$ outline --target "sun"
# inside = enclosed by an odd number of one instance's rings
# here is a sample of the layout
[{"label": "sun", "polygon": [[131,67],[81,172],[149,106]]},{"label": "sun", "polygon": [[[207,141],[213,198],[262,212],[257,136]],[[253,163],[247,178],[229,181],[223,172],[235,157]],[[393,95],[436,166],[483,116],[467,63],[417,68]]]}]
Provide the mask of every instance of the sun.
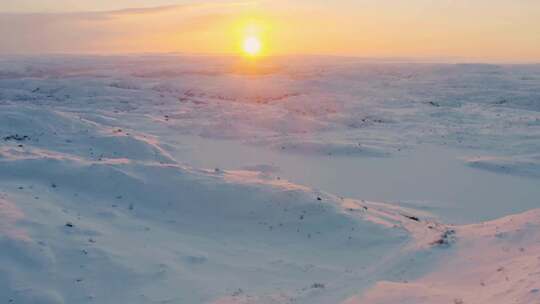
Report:
[{"label": "sun", "polygon": [[251,56],[256,56],[260,54],[262,50],[262,44],[259,38],[255,36],[249,36],[251,37],[247,37],[244,39],[242,48],[245,54]]}]

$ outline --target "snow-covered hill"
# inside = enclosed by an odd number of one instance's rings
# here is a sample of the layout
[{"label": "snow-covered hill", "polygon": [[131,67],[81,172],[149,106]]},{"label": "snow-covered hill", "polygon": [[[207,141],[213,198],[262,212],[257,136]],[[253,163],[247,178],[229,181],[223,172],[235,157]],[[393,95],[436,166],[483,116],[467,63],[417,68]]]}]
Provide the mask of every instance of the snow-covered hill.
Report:
[{"label": "snow-covered hill", "polygon": [[536,303],[540,301],[540,237],[539,233],[540,225],[540,211],[537,209],[524,213],[485,223],[456,227],[456,248],[439,262],[440,266],[430,273],[417,280],[410,282],[380,282],[371,290],[364,295],[347,300],[344,304],[367,303],[378,303],[383,304],[390,303],[417,304],[440,303]]}]

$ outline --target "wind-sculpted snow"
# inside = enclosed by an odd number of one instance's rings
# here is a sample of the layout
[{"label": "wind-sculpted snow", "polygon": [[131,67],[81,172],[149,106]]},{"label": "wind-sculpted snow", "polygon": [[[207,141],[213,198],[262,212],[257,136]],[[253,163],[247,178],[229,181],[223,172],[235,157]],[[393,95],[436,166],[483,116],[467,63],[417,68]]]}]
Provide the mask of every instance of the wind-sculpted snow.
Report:
[{"label": "wind-sculpted snow", "polygon": [[516,175],[535,178],[540,178],[540,155],[528,155],[530,156],[500,157],[493,157],[487,156],[481,157],[477,157],[466,159],[467,164],[472,167],[479,168],[497,173],[503,173]]},{"label": "wind-sculpted snow", "polygon": [[[24,131],[28,138],[17,136],[3,142],[0,157],[0,176],[2,196],[0,203],[0,230],[3,244],[0,256],[2,297],[14,303],[116,303],[120,302],[141,303],[158,302],[209,303],[230,295],[234,298],[254,297],[272,298],[278,295],[287,301],[312,303],[341,298],[341,292],[367,285],[363,276],[384,277],[385,263],[407,263],[395,251],[408,242],[407,230],[378,225],[369,202],[360,210],[345,209],[338,197],[318,193],[308,188],[252,171],[199,170],[183,166],[158,151],[156,142],[137,140],[134,134],[116,134],[121,138],[111,143],[107,127],[53,111],[30,111],[25,107],[6,106],[2,121],[5,131]],[[319,282],[336,293],[314,298]],[[398,215],[392,225],[399,227],[410,219]],[[125,154],[124,148],[136,154]],[[30,132],[33,126],[40,132]]]},{"label": "wind-sculpted snow", "polygon": [[[454,65],[430,64],[380,63],[322,58],[305,63],[298,59],[269,59],[259,64],[269,73],[258,73],[262,68],[227,58],[206,58],[169,56],[157,57],[132,57],[71,58],[64,63],[63,58],[17,58],[1,62],[0,101],[4,103],[31,104],[53,104],[83,115],[85,107],[127,114],[123,119],[153,119],[181,132],[213,138],[226,138],[272,145],[298,140],[300,144],[328,134],[324,139],[333,138],[338,150],[341,144],[356,146],[367,141],[377,149],[390,153],[416,142],[430,142],[454,146],[496,150],[508,155],[526,154],[539,149],[540,127],[540,87],[538,66]],[[371,142],[370,135],[374,131],[388,141]],[[328,153],[327,149],[313,149],[317,153]],[[154,111],[159,104],[159,112]]]},{"label": "wind-sculpted snow", "polygon": [[[392,303],[403,297],[415,303],[423,293],[431,303],[477,303],[494,300],[498,286],[506,292],[500,303],[531,303],[538,294],[535,278],[537,226],[537,210],[481,225],[445,225],[441,211],[455,210],[457,222],[468,213],[480,212],[482,218],[535,207],[539,173],[540,127],[540,66],[519,66],[420,64],[373,62],[341,58],[273,58],[255,65],[228,58],[168,56],[82,57],[10,57],[0,61],[0,275],[0,300],[9,303],[208,303],[219,304],[322,303]],[[473,180],[476,175],[487,179],[487,185],[511,181],[506,192],[524,194],[510,207],[485,202],[456,204],[443,208],[433,203],[409,202],[383,203],[361,197],[348,198],[324,188],[347,183],[356,189],[382,177],[381,192],[401,191],[395,181],[380,174],[391,167],[410,181],[407,185],[426,193],[439,186],[437,178],[456,175],[441,188],[464,193],[481,184]],[[290,181],[289,176],[323,179],[322,187]],[[427,144],[438,148],[420,153],[417,159],[403,158],[402,151],[415,151]],[[466,269],[462,276],[452,276],[443,266],[448,259],[455,268]],[[477,298],[464,282],[478,284],[487,291]],[[453,162],[443,163],[436,157],[449,152]],[[483,246],[493,249],[488,259],[483,262]],[[355,172],[366,172],[367,179],[354,179]],[[434,166],[435,175],[427,174],[423,167]],[[461,178],[470,188],[458,188]],[[232,169],[219,166],[230,161]]]},{"label": "wind-sculpted snow", "polygon": [[540,266],[539,226],[540,213],[538,209],[522,214],[506,217],[495,221],[472,225],[457,227],[456,236],[459,241],[452,255],[447,256],[439,269],[416,281],[410,282],[380,282],[371,291],[360,297],[352,297],[343,304],[371,303],[385,304],[401,303],[405,304],[462,303],[537,303],[540,299],[540,274],[538,270]]}]

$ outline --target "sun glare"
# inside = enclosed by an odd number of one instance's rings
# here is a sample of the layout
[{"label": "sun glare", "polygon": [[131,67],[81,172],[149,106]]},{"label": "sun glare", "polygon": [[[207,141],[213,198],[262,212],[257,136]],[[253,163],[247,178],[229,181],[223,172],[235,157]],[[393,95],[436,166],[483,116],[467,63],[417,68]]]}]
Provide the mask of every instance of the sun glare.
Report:
[{"label": "sun glare", "polygon": [[245,38],[243,44],[243,49],[244,53],[250,56],[255,56],[260,54],[262,49],[262,44],[259,38],[254,36],[253,36]]}]

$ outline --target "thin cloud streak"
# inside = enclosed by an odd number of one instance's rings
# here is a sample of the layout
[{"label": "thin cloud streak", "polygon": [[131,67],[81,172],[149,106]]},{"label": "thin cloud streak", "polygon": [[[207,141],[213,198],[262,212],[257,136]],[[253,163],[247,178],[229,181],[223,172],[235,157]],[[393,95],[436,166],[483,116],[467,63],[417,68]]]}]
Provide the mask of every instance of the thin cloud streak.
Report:
[{"label": "thin cloud streak", "polygon": [[[0,46],[0,53],[6,54],[58,53],[110,53],[129,52],[166,51],[163,47],[153,49],[156,37],[167,35],[171,36],[181,29],[183,33],[196,32],[206,28],[205,24],[213,23],[224,18],[235,10],[254,5],[257,2],[250,2],[218,3],[214,2],[154,7],[148,8],[133,8],[117,10],[94,12],[38,13],[0,13],[0,36],[4,42]],[[125,44],[130,47],[122,49],[121,44]],[[173,52],[175,47],[169,46]]]}]

